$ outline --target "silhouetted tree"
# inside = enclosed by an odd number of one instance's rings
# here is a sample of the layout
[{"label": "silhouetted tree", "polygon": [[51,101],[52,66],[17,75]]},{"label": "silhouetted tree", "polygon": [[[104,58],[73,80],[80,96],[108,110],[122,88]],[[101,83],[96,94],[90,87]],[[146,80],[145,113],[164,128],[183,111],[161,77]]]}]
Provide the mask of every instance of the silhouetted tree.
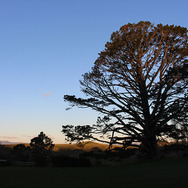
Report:
[{"label": "silhouetted tree", "polygon": [[16,152],[23,152],[27,150],[31,150],[30,149],[29,145],[27,148],[24,144],[17,144],[17,145],[13,147],[13,151]]},{"label": "silhouetted tree", "polygon": [[31,149],[28,145],[27,147],[23,144],[17,144],[17,145],[13,147],[11,158],[14,160],[21,161],[29,161],[31,158]]},{"label": "silhouetted tree", "polygon": [[188,105],[187,103],[184,110],[181,114],[181,116],[178,116],[172,120],[172,123],[175,128],[175,130],[174,130],[169,133],[173,139],[175,139],[178,144],[179,140],[182,144],[187,144],[188,142]]},{"label": "silhouetted tree", "polygon": [[157,141],[162,138],[164,139],[172,137],[172,132],[178,132],[178,127],[173,124],[172,121],[182,117],[182,113],[185,112],[188,99],[187,89],[188,69],[187,57],[188,51],[187,43],[188,39],[187,34],[187,28],[171,25],[164,25],[160,24],[155,26],[149,22],[142,21],[136,24],[128,24],[121,27],[119,31],[114,32],[111,36],[111,41],[106,43],[105,48],[99,55],[91,71],[83,75],[83,80],[80,81],[82,88],[82,92],[91,97],[86,99],[80,98],[70,95],[65,95],[64,100],[70,102],[70,106],[77,106],[83,108],[90,108],[103,114],[103,117],[99,117],[96,124],[91,126],[89,125],[80,126],[64,125],[62,132],[66,135],[66,139],[70,141],[79,141],[91,139],[111,144],[120,144],[126,147],[131,145],[133,146],[141,143],[141,148],[152,157],[157,153]]},{"label": "silhouetted tree", "polygon": [[47,153],[53,149],[54,147],[53,141],[47,136],[42,132],[39,132],[41,133],[37,136],[39,137],[33,137],[35,138],[31,139],[30,145],[31,149],[35,151],[37,153],[42,153],[40,154]]},{"label": "silhouetted tree", "polygon": [[35,162],[37,166],[44,166],[48,165],[50,158],[51,151],[54,147],[53,141],[47,136],[42,132],[41,131],[38,137],[33,137],[35,138],[31,139],[30,146],[31,147],[34,159]]},{"label": "silhouetted tree", "polygon": [[0,143],[0,159],[2,160],[3,159],[8,160],[10,157],[11,149],[5,146],[6,145],[1,145]]}]

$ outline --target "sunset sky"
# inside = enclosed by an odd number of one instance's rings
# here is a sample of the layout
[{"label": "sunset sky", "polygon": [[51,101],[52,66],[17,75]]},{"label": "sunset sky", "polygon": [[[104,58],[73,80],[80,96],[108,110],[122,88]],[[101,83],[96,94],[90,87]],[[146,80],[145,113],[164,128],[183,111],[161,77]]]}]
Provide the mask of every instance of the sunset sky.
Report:
[{"label": "sunset sky", "polygon": [[104,49],[105,43],[109,41],[111,33],[117,30],[123,25],[129,23],[136,23],[140,21],[149,21],[155,24],[161,23],[179,25],[184,27],[188,27],[188,0],[122,0],[77,0],[0,0],[0,141],[22,142],[29,143],[31,138],[38,135],[42,131],[53,139],[54,143],[64,143],[64,137],[61,131],[61,126],[67,124],[79,125],[95,123],[98,113],[87,109],[80,109],[76,108],[66,111],[68,104],[63,101],[63,95],[67,94],[85,97],[80,91],[80,86],[79,82],[82,74],[89,71],[97,57],[99,52]]}]

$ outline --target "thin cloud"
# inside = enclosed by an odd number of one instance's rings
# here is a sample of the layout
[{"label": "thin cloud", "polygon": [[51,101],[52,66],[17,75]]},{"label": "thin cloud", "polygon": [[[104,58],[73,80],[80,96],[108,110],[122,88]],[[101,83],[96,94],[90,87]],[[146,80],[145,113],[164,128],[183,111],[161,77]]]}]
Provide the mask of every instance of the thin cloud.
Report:
[{"label": "thin cloud", "polygon": [[17,137],[11,136],[13,137],[9,136],[0,136],[1,139],[16,140],[19,138]]},{"label": "thin cloud", "polygon": [[43,97],[47,97],[51,95],[52,93],[53,92],[49,92],[42,94]]},{"label": "thin cloud", "polygon": [[34,136],[25,135],[21,135],[22,137],[29,138],[33,138]]}]

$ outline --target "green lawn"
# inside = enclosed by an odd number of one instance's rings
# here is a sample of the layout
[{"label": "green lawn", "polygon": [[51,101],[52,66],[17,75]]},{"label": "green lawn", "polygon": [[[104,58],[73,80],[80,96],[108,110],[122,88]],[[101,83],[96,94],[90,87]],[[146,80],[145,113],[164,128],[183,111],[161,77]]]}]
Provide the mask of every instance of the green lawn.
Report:
[{"label": "green lawn", "polygon": [[184,187],[188,187],[188,158],[181,159],[171,159],[159,161],[146,162],[134,164],[130,164],[125,166],[107,167],[69,168],[54,168],[46,167],[48,168],[30,167],[0,167],[0,188],[32,188],[60,188],[58,187],[67,188],[122,188],[146,187],[155,188],[165,188],[169,187],[171,188],[175,187],[179,188]]}]

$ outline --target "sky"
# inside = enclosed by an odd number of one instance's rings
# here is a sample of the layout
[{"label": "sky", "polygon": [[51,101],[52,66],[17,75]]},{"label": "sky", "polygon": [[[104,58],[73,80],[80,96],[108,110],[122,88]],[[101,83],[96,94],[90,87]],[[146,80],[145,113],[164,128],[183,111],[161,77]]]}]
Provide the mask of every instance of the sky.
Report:
[{"label": "sky", "polygon": [[149,21],[157,26],[158,23],[179,25],[184,27],[188,27],[188,0],[160,0],[156,1],[152,0],[93,0],[10,0],[0,0],[0,141],[4,141],[29,143],[32,138],[36,136],[42,131],[51,138],[55,144],[65,143],[65,139],[61,131],[63,125],[70,124],[75,125],[94,124],[97,118],[100,114],[89,109],[80,109],[76,107],[67,111],[68,103],[64,102],[63,95],[75,95],[78,97],[86,97],[80,90],[80,85],[79,81],[84,73],[90,71],[99,53],[104,49],[106,42],[110,40],[111,34],[122,26],[128,23],[137,23],[140,21]]}]

